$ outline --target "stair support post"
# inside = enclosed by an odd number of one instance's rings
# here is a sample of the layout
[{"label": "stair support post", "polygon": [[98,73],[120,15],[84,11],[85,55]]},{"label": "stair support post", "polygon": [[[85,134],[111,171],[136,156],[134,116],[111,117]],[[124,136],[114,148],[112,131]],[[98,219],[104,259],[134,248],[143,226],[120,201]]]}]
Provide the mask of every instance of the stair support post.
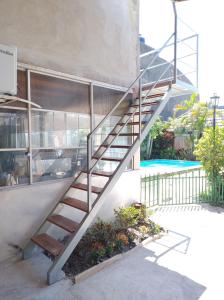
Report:
[{"label": "stair support post", "polygon": [[141,140],[141,120],[142,104],[142,78],[140,78],[139,81],[139,140]]},{"label": "stair support post", "polygon": [[89,139],[87,139],[87,196],[88,212],[90,212],[92,204],[91,198],[92,194],[91,179],[92,174],[91,173],[91,169],[92,151],[92,138],[91,135]]},{"label": "stair support post", "polygon": [[177,76],[177,37],[178,39],[177,34],[177,21],[178,23],[177,14],[176,5],[174,1],[173,2],[174,21],[174,68],[173,66],[174,70],[174,81],[176,84]]}]

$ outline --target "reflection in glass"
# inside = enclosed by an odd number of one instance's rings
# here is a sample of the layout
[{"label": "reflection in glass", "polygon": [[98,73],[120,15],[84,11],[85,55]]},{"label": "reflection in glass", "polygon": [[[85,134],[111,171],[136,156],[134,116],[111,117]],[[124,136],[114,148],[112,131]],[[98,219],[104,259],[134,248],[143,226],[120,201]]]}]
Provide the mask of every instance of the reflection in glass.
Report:
[{"label": "reflection in glass", "polygon": [[46,150],[37,150],[33,152],[33,165],[32,163],[33,181],[35,182],[48,180],[59,179],[73,176],[76,173],[85,165],[86,161],[86,149],[82,149],[76,148],[78,149],[68,149]]},{"label": "reflection in glass", "polygon": [[4,151],[0,151],[0,186],[11,186],[21,184],[25,184],[29,183],[29,171],[28,164],[27,153],[23,151],[13,151],[8,152]]},{"label": "reflection in glass", "polygon": [[0,148],[26,148],[28,143],[28,129],[27,112],[16,110],[14,110],[4,109],[0,110]]},{"label": "reflection in glass", "polygon": [[32,111],[32,140],[33,148],[69,148],[86,146],[86,139],[90,129],[90,119],[89,115],[83,115],[79,114],[62,112],[40,111]]}]

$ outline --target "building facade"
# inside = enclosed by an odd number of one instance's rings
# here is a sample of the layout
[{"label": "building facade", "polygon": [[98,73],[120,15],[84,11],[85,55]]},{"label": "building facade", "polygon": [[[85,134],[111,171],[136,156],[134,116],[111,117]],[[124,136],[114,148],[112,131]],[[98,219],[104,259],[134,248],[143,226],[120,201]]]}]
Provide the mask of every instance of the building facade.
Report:
[{"label": "building facade", "polygon": [[[85,165],[87,152],[86,139],[88,134],[112,108],[121,97],[126,88],[139,72],[139,55],[138,32],[139,6],[138,0],[109,1],[97,0],[65,0],[30,0],[2,0],[0,4],[0,44],[18,46],[18,97],[30,100],[37,104],[39,108],[19,102],[0,105],[0,243],[0,261],[12,255],[16,246],[22,247],[42,220],[70,184],[73,177]],[[109,218],[113,212],[113,207],[129,202],[138,201],[140,187],[136,184],[140,176],[133,169],[133,162],[128,171],[123,174],[108,197],[109,206],[104,204],[99,216]],[[99,132],[95,141],[96,146],[100,143],[123,111],[119,111],[110,118],[110,122]],[[121,187],[128,186],[125,195],[119,192]],[[119,150],[112,150],[111,155],[119,155]],[[106,168],[111,168],[112,161]]]}]

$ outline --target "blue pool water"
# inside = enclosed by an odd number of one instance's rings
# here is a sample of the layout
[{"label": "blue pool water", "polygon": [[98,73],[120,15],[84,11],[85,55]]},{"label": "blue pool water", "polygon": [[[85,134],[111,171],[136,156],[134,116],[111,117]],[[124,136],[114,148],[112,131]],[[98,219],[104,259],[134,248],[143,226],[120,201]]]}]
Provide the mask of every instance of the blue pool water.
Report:
[{"label": "blue pool water", "polygon": [[196,168],[201,166],[201,164],[202,163],[193,161],[173,160],[159,159],[157,159],[153,160],[149,160],[140,162],[141,172],[144,175],[150,175],[157,174],[172,173],[177,171],[186,170],[192,168]]},{"label": "blue pool water", "polygon": [[170,167],[179,169],[191,167],[200,167],[202,163],[194,161],[175,160],[158,159],[157,160],[153,160],[141,161],[140,166],[143,167]]}]

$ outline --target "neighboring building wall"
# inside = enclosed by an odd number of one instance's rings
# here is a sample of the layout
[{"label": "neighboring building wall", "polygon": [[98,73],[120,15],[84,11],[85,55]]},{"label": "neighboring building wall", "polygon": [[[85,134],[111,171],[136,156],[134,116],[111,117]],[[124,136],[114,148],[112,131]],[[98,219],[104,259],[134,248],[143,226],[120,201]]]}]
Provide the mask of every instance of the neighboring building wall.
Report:
[{"label": "neighboring building wall", "polygon": [[[143,81],[145,83],[157,81],[165,70],[167,67],[168,69],[163,76],[162,79],[167,81],[167,78],[173,78],[173,67],[168,68],[168,62],[167,64],[155,68],[146,72],[144,76]],[[172,97],[170,98],[161,114],[161,118],[162,117],[164,121],[166,121],[171,117],[173,116],[175,106],[180,103],[181,103],[185,100],[186,100],[190,99],[191,95],[192,94],[184,94],[186,95],[181,95],[176,97]],[[153,50],[155,49],[149,46],[144,43],[144,39],[140,39],[140,54],[145,53]],[[141,61],[141,68],[142,68],[146,67],[153,58],[155,54],[155,52],[153,55],[144,57]],[[187,83],[191,83],[187,77],[182,74],[178,69],[177,71],[177,75],[179,75],[181,80]],[[152,65],[160,65],[158,64],[166,63],[166,60],[162,59],[163,58],[158,57]],[[183,112],[179,111],[178,113],[177,111],[177,116],[180,116]]]},{"label": "neighboring building wall", "polygon": [[0,43],[5,44],[12,44],[18,46],[18,61],[39,66],[74,75],[81,76],[118,85],[122,85],[127,86],[136,77],[138,70],[138,16],[139,18],[138,0],[115,0],[111,1],[99,0],[28,0],[0,0]]}]

